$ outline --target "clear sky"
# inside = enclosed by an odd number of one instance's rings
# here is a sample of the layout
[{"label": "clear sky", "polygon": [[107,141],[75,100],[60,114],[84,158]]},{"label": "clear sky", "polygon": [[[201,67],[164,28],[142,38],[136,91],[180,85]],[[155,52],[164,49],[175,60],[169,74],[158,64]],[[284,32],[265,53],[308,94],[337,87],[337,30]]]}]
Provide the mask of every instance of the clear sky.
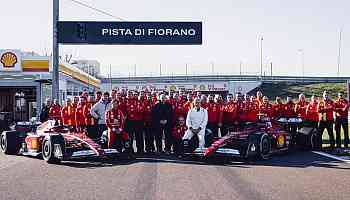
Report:
[{"label": "clear sky", "polygon": [[[214,73],[239,74],[241,61],[243,73],[256,74],[260,71],[260,52],[259,37],[263,35],[263,61],[265,74],[270,74],[269,62],[273,62],[273,74],[280,75],[302,75],[302,53],[298,49],[303,49],[304,57],[305,75],[337,75],[337,61],[339,42],[339,32],[342,27],[342,42],[341,67],[340,71],[342,76],[350,76],[350,0],[199,0],[129,0],[125,1],[113,0],[81,0],[81,1],[129,21],[203,21],[203,46],[61,46],[61,54],[72,54],[75,59],[97,59],[102,65],[102,72],[107,73],[111,64],[113,75],[134,75],[134,65],[138,75],[154,75],[159,74],[159,64],[162,64],[162,74],[184,74],[186,62],[188,66],[188,73],[202,74],[211,72],[211,62],[214,66]],[[8,1],[2,0],[0,15],[0,49],[9,48],[14,48],[41,53],[51,52],[52,20],[52,0],[12,0]],[[60,20],[118,21],[116,19],[106,16],[73,3],[69,0],[60,0]]]}]

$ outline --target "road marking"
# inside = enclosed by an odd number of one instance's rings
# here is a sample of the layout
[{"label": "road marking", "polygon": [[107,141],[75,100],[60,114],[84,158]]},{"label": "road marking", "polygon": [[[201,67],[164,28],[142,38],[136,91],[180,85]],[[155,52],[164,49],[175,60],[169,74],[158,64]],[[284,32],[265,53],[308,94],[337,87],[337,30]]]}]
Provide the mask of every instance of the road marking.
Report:
[{"label": "road marking", "polygon": [[338,156],[333,155],[323,152],[316,151],[312,151],[312,152],[317,154],[323,156],[336,160],[341,161],[346,163],[350,163],[350,159],[346,159]]}]

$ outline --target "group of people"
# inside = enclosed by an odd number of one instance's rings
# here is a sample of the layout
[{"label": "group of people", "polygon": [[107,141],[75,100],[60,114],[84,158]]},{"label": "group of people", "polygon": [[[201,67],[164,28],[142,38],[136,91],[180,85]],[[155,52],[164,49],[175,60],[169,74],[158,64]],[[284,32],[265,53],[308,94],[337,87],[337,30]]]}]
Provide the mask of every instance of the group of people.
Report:
[{"label": "group of people", "polygon": [[[256,96],[243,95],[238,92],[235,96],[229,93],[225,102],[221,95],[205,95],[198,91],[187,93],[185,91],[167,92],[130,91],[114,89],[110,92],[96,92],[94,96],[89,96],[88,92],[83,92],[81,96],[66,100],[65,104],[61,107],[57,101],[48,99],[40,114],[41,121],[53,119],[64,125],[72,127],[72,131],[85,132],[93,139],[99,139],[104,131],[108,129],[109,147],[113,147],[115,138],[119,136],[132,142],[136,140],[136,151],[139,155],[145,152],[169,153],[173,152],[179,155],[182,140],[189,139],[194,135],[198,136],[200,148],[204,147],[204,140],[205,130],[210,129],[216,137],[220,131],[222,136],[226,135],[231,127],[241,128],[247,122],[255,122],[262,116],[273,118],[290,118],[299,117],[303,119],[304,125],[312,126],[318,130],[318,148],[322,148],[322,135],[326,128],[329,135],[331,148],[341,147],[341,128],[343,128],[344,136],[344,147],[348,147],[349,143],[348,126],[348,116],[349,102],[343,97],[343,93],[339,93],[335,102],[330,98],[326,90],[319,99],[314,94],[308,103],[304,95],[300,93],[298,101],[294,102],[292,97],[288,96],[285,103],[277,96],[274,104],[270,103],[268,97],[263,95],[261,91],[257,92]],[[301,128],[303,124],[298,127],[290,126],[291,132],[296,132],[297,128]],[[336,132],[336,140],[333,131],[334,123]]]}]

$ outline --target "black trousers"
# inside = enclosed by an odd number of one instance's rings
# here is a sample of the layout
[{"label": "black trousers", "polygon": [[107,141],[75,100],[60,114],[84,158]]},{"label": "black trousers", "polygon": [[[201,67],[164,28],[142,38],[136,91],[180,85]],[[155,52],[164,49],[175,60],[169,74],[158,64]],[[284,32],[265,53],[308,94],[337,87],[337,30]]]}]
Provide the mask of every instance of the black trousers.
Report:
[{"label": "black trousers", "polygon": [[126,123],[126,131],[129,135],[130,140],[130,144],[133,145],[134,137],[136,141],[137,152],[141,153],[144,152],[144,141],[143,130],[144,126],[143,125],[143,121],[139,120],[127,120]]},{"label": "black trousers", "polygon": [[303,128],[304,126],[307,127],[311,127],[317,129],[318,129],[318,121],[314,121],[306,120],[307,121],[303,122]]},{"label": "black trousers", "polygon": [[105,130],[107,130],[107,128],[105,124],[98,124],[97,127],[97,136],[95,137],[100,138],[101,138],[102,135]]},{"label": "black trousers", "polygon": [[320,121],[319,124],[319,129],[318,134],[319,132],[317,139],[318,137],[318,147],[321,148],[322,148],[322,142],[323,144],[322,137],[323,133],[326,128],[327,130],[328,136],[329,134],[331,148],[334,148],[335,144],[333,129],[333,122],[331,121]]},{"label": "black trousers", "polygon": [[211,130],[214,136],[214,137],[218,137],[218,123],[208,123],[206,127],[206,128]]},{"label": "black trousers", "polygon": [[155,135],[156,144],[157,148],[157,151],[162,151],[162,143],[163,133],[164,131],[165,141],[165,151],[170,151],[173,142],[173,138],[171,132],[171,127],[169,126],[163,126],[160,125],[156,126],[154,131]]},{"label": "black trousers", "polygon": [[145,128],[144,126],[145,138],[146,149],[145,147],[146,152],[151,152],[155,150],[154,139],[155,141],[154,137],[154,133],[153,128],[151,124],[152,123],[146,123]]},{"label": "black trousers", "polygon": [[173,141],[173,147],[175,155],[181,155],[183,153],[182,146],[182,139],[180,138],[174,138]]},{"label": "black trousers", "polygon": [[236,128],[234,123],[233,122],[231,123],[224,123],[222,129],[221,136],[223,136],[227,135],[228,132],[230,128]]},{"label": "black trousers", "polygon": [[92,139],[95,140],[102,138],[100,137],[102,136],[98,134],[98,130],[97,125],[88,125],[90,126],[86,126],[87,132],[87,136]]},{"label": "black trousers", "polygon": [[341,147],[341,127],[343,128],[344,136],[344,146],[347,147],[348,147],[349,143],[348,123],[348,119],[346,118],[336,118],[335,124],[336,138],[336,143],[337,147]]}]

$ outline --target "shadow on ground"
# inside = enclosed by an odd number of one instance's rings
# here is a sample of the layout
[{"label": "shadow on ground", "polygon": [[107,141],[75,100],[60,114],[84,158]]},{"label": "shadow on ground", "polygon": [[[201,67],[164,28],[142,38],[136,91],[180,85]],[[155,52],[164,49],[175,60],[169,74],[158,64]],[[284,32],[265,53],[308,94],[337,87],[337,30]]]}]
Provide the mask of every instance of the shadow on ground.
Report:
[{"label": "shadow on ground", "polygon": [[243,168],[250,168],[258,166],[284,167],[297,168],[319,167],[323,168],[344,169],[350,169],[350,165],[342,165],[340,161],[336,161],[332,159],[313,153],[309,151],[295,151],[287,154],[283,154],[274,156],[267,160],[247,160],[238,158],[230,159],[230,160],[219,158],[204,159],[196,157],[189,157],[185,159],[179,159],[172,155],[148,155],[138,156],[133,159],[127,159],[118,157],[113,159],[89,159],[69,161],[65,161],[60,164],[61,165],[77,168],[88,168],[92,169],[104,167],[111,167],[123,165],[129,165],[131,166],[138,163],[147,164],[157,163],[158,164],[175,164],[194,165],[219,166]]}]

